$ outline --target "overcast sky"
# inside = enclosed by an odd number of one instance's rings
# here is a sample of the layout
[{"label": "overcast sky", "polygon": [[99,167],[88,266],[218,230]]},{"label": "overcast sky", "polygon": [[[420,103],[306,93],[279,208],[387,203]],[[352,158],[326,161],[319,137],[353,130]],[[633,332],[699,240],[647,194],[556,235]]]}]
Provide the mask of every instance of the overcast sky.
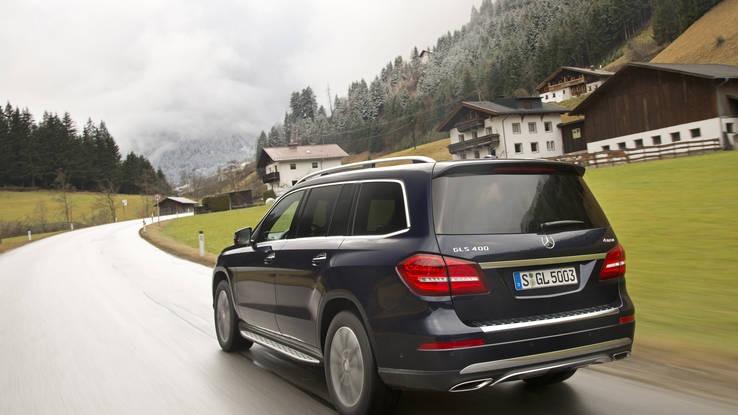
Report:
[{"label": "overcast sky", "polygon": [[323,105],[327,103],[326,87],[330,85],[333,94],[344,95],[349,82],[363,77],[369,80],[391,59],[398,54],[407,57],[412,46],[432,46],[445,31],[458,29],[469,20],[471,7],[482,0],[394,0],[234,1],[134,0],[118,1],[88,0],[3,0],[0,5],[0,100],[27,107],[39,118],[43,110],[57,112],[69,111],[77,121],[104,119],[124,150],[139,149],[159,136],[198,138],[222,134],[254,135],[282,118],[292,91],[311,85]]}]

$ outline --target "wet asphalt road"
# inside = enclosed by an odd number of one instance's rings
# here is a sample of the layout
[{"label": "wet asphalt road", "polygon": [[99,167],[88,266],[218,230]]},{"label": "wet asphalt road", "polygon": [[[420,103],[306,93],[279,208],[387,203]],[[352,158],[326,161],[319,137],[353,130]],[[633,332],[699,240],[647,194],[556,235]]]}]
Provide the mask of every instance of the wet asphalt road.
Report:
[{"label": "wet asphalt road", "polygon": [[[243,354],[228,355],[219,350],[213,329],[209,269],[168,255],[138,237],[139,220],[85,229],[52,237],[0,255],[0,414],[332,414],[321,369],[279,359],[258,345]],[[397,413],[408,414],[589,414],[736,414],[737,408],[583,369],[567,383],[541,391],[528,389],[518,381],[479,392],[458,394],[404,393]]]}]

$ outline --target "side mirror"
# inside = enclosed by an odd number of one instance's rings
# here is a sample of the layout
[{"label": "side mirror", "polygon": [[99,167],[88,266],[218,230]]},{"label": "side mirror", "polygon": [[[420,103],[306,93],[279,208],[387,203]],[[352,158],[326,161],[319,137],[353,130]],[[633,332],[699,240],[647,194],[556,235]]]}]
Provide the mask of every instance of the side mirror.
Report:
[{"label": "side mirror", "polygon": [[252,232],[253,232],[251,227],[247,227],[236,231],[234,234],[234,246],[244,246],[251,245]]}]

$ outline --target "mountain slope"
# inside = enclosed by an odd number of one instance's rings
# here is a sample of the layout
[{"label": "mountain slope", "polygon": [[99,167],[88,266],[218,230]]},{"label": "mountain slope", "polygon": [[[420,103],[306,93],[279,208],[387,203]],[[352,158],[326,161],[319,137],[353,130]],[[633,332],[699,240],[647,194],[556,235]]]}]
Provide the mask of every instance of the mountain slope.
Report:
[{"label": "mountain slope", "polygon": [[738,0],[723,0],[686,30],[682,35],[651,61],[655,63],[714,63],[738,65],[738,23]]}]

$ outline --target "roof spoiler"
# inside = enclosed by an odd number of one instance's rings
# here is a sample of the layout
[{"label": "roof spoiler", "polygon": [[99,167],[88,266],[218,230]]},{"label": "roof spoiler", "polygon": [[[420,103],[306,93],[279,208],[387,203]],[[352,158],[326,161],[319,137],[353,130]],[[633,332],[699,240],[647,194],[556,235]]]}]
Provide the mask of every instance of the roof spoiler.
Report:
[{"label": "roof spoiler", "polygon": [[472,160],[474,161],[447,163],[437,164],[433,172],[433,178],[450,175],[479,174],[540,174],[563,173],[575,174],[579,176],[583,176],[585,171],[584,167],[578,165],[560,162],[541,160]]}]

